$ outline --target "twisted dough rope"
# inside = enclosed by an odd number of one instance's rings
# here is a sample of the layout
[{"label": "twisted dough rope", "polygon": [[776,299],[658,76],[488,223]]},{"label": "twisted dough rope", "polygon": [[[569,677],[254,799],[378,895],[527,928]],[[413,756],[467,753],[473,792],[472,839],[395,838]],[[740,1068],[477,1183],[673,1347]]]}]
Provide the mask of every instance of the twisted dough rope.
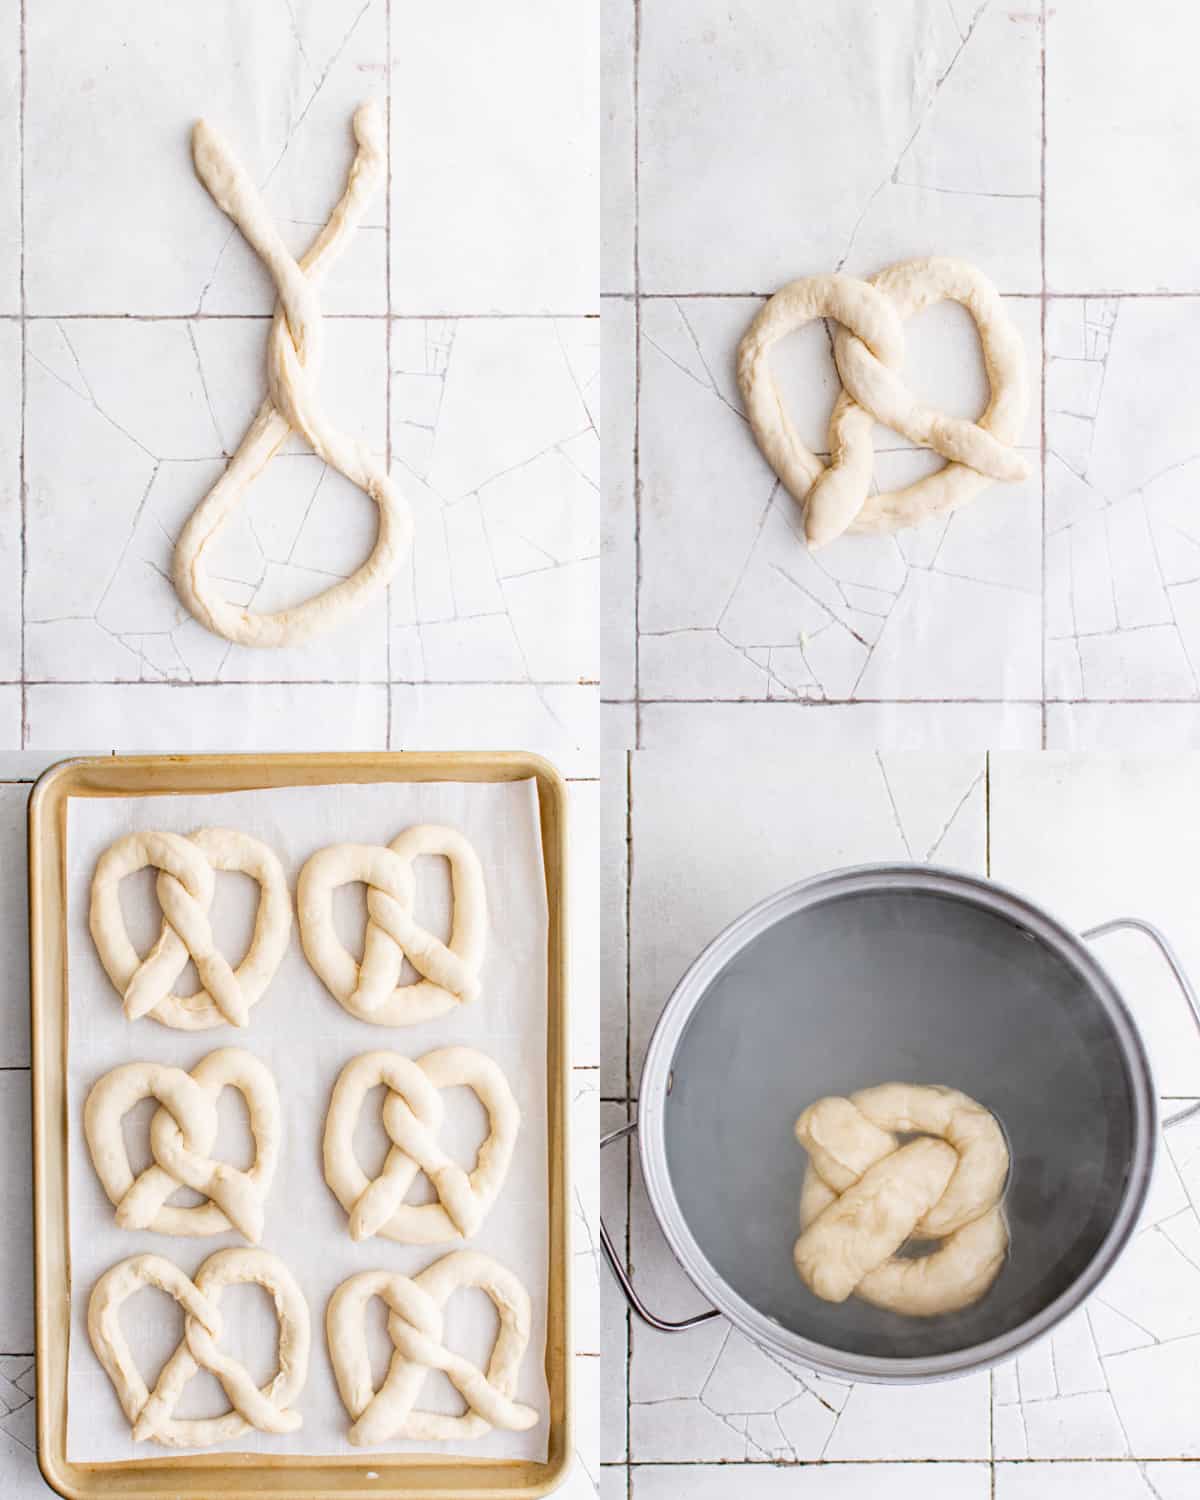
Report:
[{"label": "twisted dough rope", "polygon": [[[90,929],[101,962],[123,1000],[126,1017],[133,1021],[146,1014],[172,1029],[202,1030],[228,1023],[243,1028],[249,1021],[249,1010],[264,994],[286,951],[292,920],[291,899],[282,865],[271,849],[249,835],[232,830],[202,829],[186,837],[170,832],[146,831],[127,834],[108,848],[97,863],[91,887]],[[208,913],[214,896],[216,871],[233,871],[250,875],[261,888],[252,943],[236,971],[216,949]],[[164,914],[160,936],[143,960],[129,939],[118,893],[122,880],[149,866],[160,870],[155,889]],[[170,989],[191,958],[204,987],[192,996],[180,997]]]},{"label": "twisted dough rope", "polygon": [[[463,835],[446,826],[426,824],[406,829],[387,847],[345,843],[321,849],[308,860],[299,876],[297,896],[301,941],[308,962],[340,1004],[359,1019],[386,1026],[410,1025],[440,1016],[477,997],[486,932],[486,892],[482,868],[476,852]],[[415,862],[420,855],[442,855],[450,864],[453,916],[449,941],[445,945],[414,920]],[[333,923],[333,891],[351,882],[366,883],[368,919],[361,965],[340,941]],[[423,978],[404,986],[399,982],[406,957]]]},{"label": "twisted dough rope", "polygon": [[[956,1089],[889,1083],[843,1097],[827,1097],[806,1108],[796,1123],[796,1137],[810,1154],[800,1205],[801,1232],[793,1254],[798,1274],[818,1297],[838,1303],[854,1294],[875,1305],[911,1316],[932,1316],[969,1306],[983,1296],[1002,1268],[1009,1238],[1000,1204],[1009,1168],[1009,1155],[1001,1127],[987,1110]],[[900,1258],[895,1253],[909,1239],[942,1240],[939,1248],[920,1258]],[[921,1136],[902,1146],[895,1132]]]},{"label": "twisted dough rope", "polygon": [[[482,1052],[464,1046],[431,1051],[415,1061],[394,1052],[376,1051],[358,1056],[345,1066],[335,1085],[326,1121],[323,1150],[325,1179],[350,1217],[350,1235],[356,1241],[378,1234],[403,1243],[436,1243],[472,1237],[497,1198],[508,1171],[520,1122],[520,1111],[502,1070]],[[489,1134],[479,1148],[475,1165],[469,1174],[444,1153],[436,1137],[445,1113],[441,1090],[458,1086],[470,1087],[489,1115]],[[366,1095],[381,1083],[388,1087],[382,1118],[392,1144],[379,1178],[368,1180],[355,1155],[353,1137]],[[424,1171],[436,1190],[439,1202],[410,1206],[403,1201],[419,1171]]]},{"label": "twisted dough rope", "polygon": [[[412,1278],[383,1271],[367,1271],[351,1277],[338,1287],[328,1305],[326,1320],[327,1342],[341,1398],[354,1423],[347,1437],[355,1446],[377,1445],[394,1437],[436,1442],[476,1439],[495,1428],[524,1431],[538,1422],[537,1411],[512,1399],[531,1328],[530,1298],[521,1281],[498,1261],[477,1252],[459,1251],[446,1255]],[[479,1287],[493,1301],[500,1324],[486,1372],[444,1347],[443,1307],[453,1293],[463,1287]],[[386,1377],[378,1392],[374,1389],[366,1340],[365,1309],[373,1296],[380,1296],[389,1307],[388,1331],[395,1347]],[[429,1370],[443,1370],[471,1409],[456,1417],[414,1408]]]},{"label": "twisted dough rope", "polygon": [[[776,293],[759,312],[739,346],[737,375],[750,424],[762,452],[794,499],[806,504],[805,525],[810,548],[820,548],[844,532],[890,532],[960,507],[996,480],[1016,481],[1028,477],[1029,465],[1012,447],[1020,437],[1028,400],[1025,360],[1020,337],[992,283],[968,263],[947,258],[929,258],[897,264],[864,281],[838,273],[795,280]],[[990,388],[989,404],[977,422],[949,417],[921,403],[903,383],[904,321],[929,305],[949,298],[966,308],[977,325]],[[774,342],[818,317],[837,321],[834,354],[843,389],[835,403],[827,434],[831,461],[827,468],[800,440],[769,367],[768,354]],[[946,467],[900,490],[870,495],[874,456],[872,429],[876,420],[947,459]]]},{"label": "twisted dough rope", "polygon": [[[242,1049],[226,1048],[209,1053],[190,1073],[163,1064],[137,1062],[121,1065],[104,1075],[90,1090],[85,1107],[85,1135],[93,1163],[122,1228],[176,1235],[213,1235],[235,1228],[253,1244],[261,1240],[266,1199],[279,1156],[282,1131],[280,1101],[272,1074],[262,1063]],[[237,1088],[245,1101],[255,1148],[254,1165],[246,1172],[210,1157],[219,1127],[215,1102],[224,1087]],[[155,1164],[133,1176],[121,1122],[133,1105],[148,1096],[161,1102],[150,1125],[150,1144]],[[208,1202],[188,1207],[170,1205],[167,1200],[182,1184],[204,1195]]]},{"label": "twisted dough rope", "polygon": [[[307,1304],[295,1280],[279,1258],[260,1250],[230,1249],[214,1253],[200,1267],[193,1281],[162,1255],[145,1254],[126,1259],[108,1270],[94,1287],[88,1306],[88,1334],[94,1350],[114,1386],[136,1442],[152,1439],[167,1446],[204,1447],[235,1438],[252,1429],[275,1434],[294,1432],[303,1424],[299,1413],[289,1409],[306,1381],[311,1335]],[[257,1283],[272,1295],[278,1322],[278,1362],[276,1374],[260,1389],[241,1363],[221,1353],[217,1346],[223,1328],[218,1303],[225,1285]],[[149,1390],[132,1355],[118,1319],[123,1301],[146,1285],[157,1287],[172,1296],[185,1310],[184,1338],[162,1368],[153,1391]],[[185,1385],[200,1368],[210,1371],[223,1387],[232,1409],[220,1417],[181,1420],[172,1416]]]},{"label": "twisted dough rope", "polygon": [[[266,647],[298,644],[331,627],[389,581],[410,544],[413,529],[410,511],[381,464],[358,442],[337,430],[322,413],[316,396],[323,332],[317,287],[356,230],[387,168],[384,111],[372,100],[359,107],[352,120],[358,148],[344,194],[324,228],[297,264],[281,240],[255,187],[222,137],[203,119],[192,132],[195,170],[218,205],[235,223],[275,280],[279,295],[268,342],[267,395],[223,475],[189,518],[175,548],[173,575],[178,594],[193,615],[211,631],[239,644]],[[370,557],[355,573],[295,607],[272,613],[257,613],[223,599],[210,578],[206,554],[246,491],[295,430],[301,433],[318,456],[370,496],[378,508],[378,534]]]}]

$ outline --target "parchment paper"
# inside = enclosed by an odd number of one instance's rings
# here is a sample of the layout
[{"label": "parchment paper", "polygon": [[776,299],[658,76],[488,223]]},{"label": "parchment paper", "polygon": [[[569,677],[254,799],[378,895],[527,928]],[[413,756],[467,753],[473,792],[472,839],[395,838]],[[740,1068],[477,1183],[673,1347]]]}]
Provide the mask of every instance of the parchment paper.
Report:
[{"label": "parchment paper", "polygon": [[[83,1129],[84,1101],[93,1082],[118,1063],[146,1059],[190,1068],[215,1047],[242,1046],[271,1068],[281,1097],[285,1135],[281,1159],[269,1194],[262,1247],[282,1257],[306,1294],[313,1329],[309,1377],[297,1404],[304,1427],[280,1438],[255,1432],[210,1451],[331,1455],[418,1450],[545,1461],[549,1400],[544,1372],[548,1255],[546,1149],[546,900],[535,782],[505,784],[385,784],[268,790],[207,796],[71,799],[68,816],[69,1108],[70,1237],[73,1305],[69,1366],[68,1458],[80,1461],[126,1460],[182,1450],[131,1441],[129,1426],[86,1334],[87,1299],[99,1275],[122,1258],[147,1251],[165,1255],[190,1275],[218,1248],[245,1243],[237,1234],[186,1238],[120,1229],[90,1161]],[[505,1071],[523,1116],[506,1186],[470,1246],[498,1258],[522,1279],[533,1301],[533,1329],[516,1395],[544,1414],[528,1433],[493,1432],[472,1444],[421,1445],[394,1440],[379,1450],[353,1448],[326,1347],[323,1319],[330,1294],[351,1273],[379,1267],[412,1274],[461,1245],[406,1246],[378,1237],[356,1244],[349,1238],[345,1214],[322,1177],[321,1142],[330,1090],[345,1063],[365,1050],[392,1049],[414,1057],[455,1042],[484,1049]],[[247,1026],[189,1033],[167,1028],[148,1018],[129,1023],[96,954],[87,925],[91,877],[100,853],[127,830],[158,828],[186,834],[202,826],[227,826],[251,833],[277,851],[293,892],[302,863],[319,848],[341,840],[386,844],[404,827],[428,820],[461,829],[480,855],[486,881],[489,923],[481,999],[425,1024],[400,1029],[369,1025],[345,1013],[305,962],[295,924],[286,958]],[[223,1295],[224,1347],[262,1381],[275,1369],[276,1327],[271,1299],[257,1288],[236,1288]],[[121,1323],[149,1387],[182,1334],[183,1314],[167,1295],[147,1288],[125,1302]],[[249,943],[258,889],[248,876],[219,874],[213,910],[214,931],[226,956],[238,961]],[[447,1343],[483,1366],[497,1322],[487,1296],[474,1289],[455,1294],[446,1308]],[[466,1163],[485,1131],[485,1116],[468,1089],[448,1090],[442,1142]],[[449,933],[449,868],[442,858],[422,858],[417,865],[417,916],[436,934]],[[145,953],[160,922],[150,871],[124,881],[122,900],[131,939]],[[253,1150],[238,1094],[224,1090],[216,1155],[247,1167]],[[355,1143],[365,1171],[376,1174],[387,1146],[379,1115],[383,1089],[369,1095]],[[175,1414],[200,1417],[229,1409],[216,1379],[201,1370],[185,1391]],[[361,886],[343,890],[334,917],[346,946],[360,955],[366,906]],[[126,1117],[126,1138],[134,1171],[149,1163],[148,1128],[155,1105],[146,1101]],[[391,1351],[384,1306],[375,1298],[367,1327],[377,1388]],[[458,1412],[463,1405],[442,1374],[430,1374],[418,1404]],[[177,990],[197,987],[190,965]],[[429,1196],[422,1176],[409,1201]],[[177,1202],[198,1201],[182,1189]]]}]

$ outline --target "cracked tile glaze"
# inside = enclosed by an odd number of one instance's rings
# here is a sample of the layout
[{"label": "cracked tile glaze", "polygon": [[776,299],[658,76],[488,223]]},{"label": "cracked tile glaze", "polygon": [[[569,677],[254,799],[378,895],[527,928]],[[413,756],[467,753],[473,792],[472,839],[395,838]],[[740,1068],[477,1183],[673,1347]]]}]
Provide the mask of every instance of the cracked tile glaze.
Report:
[{"label": "cracked tile glaze", "polygon": [[[642,698],[839,701],[882,699],[1028,699],[1040,697],[1040,486],[1036,478],[992,489],[964,510],[892,536],[842,537],[815,555],[805,548],[801,510],[772,475],[753,443],[732,375],[737,341],[759,304],[758,298],[648,300],[642,305],[641,540],[640,676]],[[969,317],[958,307],[944,304],[916,316],[910,326],[910,384],[948,412],[974,416],[986,402],[986,383]],[[802,440],[818,451],[837,388],[825,330],[814,326],[788,337],[773,353],[774,373]],[[876,480],[882,486],[903,484],[941,464],[894,435],[877,429]],[[1037,306],[1029,301],[1008,299],[1032,364],[1039,346]],[[1037,409],[1027,418],[1020,451],[1037,454]]]}]

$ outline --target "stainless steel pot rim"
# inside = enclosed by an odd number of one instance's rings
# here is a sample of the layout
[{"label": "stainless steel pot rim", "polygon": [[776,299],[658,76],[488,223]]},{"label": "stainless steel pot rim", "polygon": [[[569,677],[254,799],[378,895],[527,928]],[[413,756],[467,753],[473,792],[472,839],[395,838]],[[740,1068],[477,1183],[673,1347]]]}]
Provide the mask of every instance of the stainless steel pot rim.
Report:
[{"label": "stainless steel pot rim", "polygon": [[[1148,1192],[1158,1130],[1157,1102],[1148,1055],[1132,1014],[1108,971],[1080,936],[1023,895],[988,878],[944,867],[898,863],[851,866],[807,879],[765,898],[729,925],[703,950],[676,985],[652,1033],[640,1077],[637,1134],[643,1175],[656,1218],[681,1267],[715,1307],[750,1338],[786,1360],[802,1364],[837,1379],[898,1383],[924,1383],[982,1369],[1019,1352],[1051,1329],[1095,1291],[1134,1231]],[[854,1354],[809,1340],[777,1323],[739,1296],[713,1267],[691,1233],[674,1192],[666,1159],[664,1117],[674,1054],[691,1014],[725,964],[752,939],[794,912],[848,896],[891,889],[924,892],[966,901],[1007,919],[1045,943],[1082,978],[1107,1013],[1129,1065],[1135,1139],[1125,1192],[1104,1240],[1074,1284],[1032,1318],[992,1340],[935,1356],[889,1357]]]}]

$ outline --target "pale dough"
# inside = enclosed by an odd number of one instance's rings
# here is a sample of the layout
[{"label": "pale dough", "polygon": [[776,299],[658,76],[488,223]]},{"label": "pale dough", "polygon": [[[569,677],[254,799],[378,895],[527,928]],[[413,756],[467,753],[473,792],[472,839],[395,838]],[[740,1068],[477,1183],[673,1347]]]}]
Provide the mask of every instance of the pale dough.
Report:
[{"label": "pale dough", "polygon": [[[131,1427],[135,1443],[151,1439],[166,1446],[205,1447],[240,1436],[251,1429],[276,1434],[295,1432],[303,1424],[300,1414],[291,1408],[306,1380],[311,1338],[308,1306],[292,1275],[278,1258],[265,1251],[242,1249],[219,1250],[202,1263],[193,1281],[172,1262],[156,1254],[136,1255],[110,1268],[95,1285],[88,1306],[88,1334],[94,1350],[112,1382]],[[260,1389],[241,1363],[222,1353],[218,1347],[223,1326],[218,1303],[225,1285],[256,1283],[272,1295],[279,1324],[277,1373]],[[118,1318],[123,1301],[146,1285],[157,1287],[171,1295],[185,1309],[184,1338],[160,1370],[153,1392],[149,1390],[132,1355]],[[200,1368],[210,1371],[222,1385],[232,1410],[219,1417],[180,1419],[172,1415],[185,1385]]]},{"label": "pale dough", "polygon": [[[803,278],[782,288],[762,308],[739,345],[738,378],[748,418],[762,452],[786,488],[805,508],[806,535],[813,550],[846,532],[893,531],[960,507],[996,480],[1016,481],[1028,477],[1030,467],[1013,446],[1019,440],[1028,402],[1026,363],[1020,337],[993,285],[976,269],[959,260],[937,257],[896,264],[865,281],[839,273]],[[977,422],[947,416],[921,403],[903,383],[904,321],[929,305],[950,298],[969,310],[978,328],[991,393],[987,407]],[[828,467],[800,441],[769,367],[769,350],[780,339],[818,317],[838,323],[833,352],[843,387],[830,418]],[[870,492],[874,460],[872,429],[876,420],[947,459],[945,467],[903,489],[874,495]]]},{"label": "pale dough", "polygon": [[[353,1421],[348,1440],[358,1446],[378,1445],[396,1437],[421,1442],[447,1442],[477,1439],[495,1428],[524,1431],[538,1422],[537,1411],[512,1399],[531,1329],[530,1297],[520,1280],[496,1260],[475,1251],[452,1252],[411,1278],[390,1271],[365,1271],[344,1281],[331,1297],[326,1316],[327,1343],[343,1403]],[[445,1348],[442,1309],[455,1290],[476,1286],[490,1296],[500,1324],[486,1372]],[[388,1331],[395,1347],[386,1377],[378,1392],[374,1389],[366,1340],[365,1312],[369,1300],[379,1295],[389,1307]],[[416,1400],[430,1370],[443,1370],[470,1409],[459,1417],[415,1409]]]},{"label": "pale dough", "polygon": [[[122,1228],[176,1235],[213,1235],[235,1228],[253,1244],[262,1238],[266,1199],[279,1157],[282,1131],[280,1100],[270,1071],[247,1051],[227,1047],[208,1054],[190,1073],[161,1063],[137,1062],[121,1065],[104,1075],[90,1090],[85,1107],[85,1135],[93,1163]],[[237,1088],[245,1101],[256,1153],[252,1168],[244,1171],[210,1157],[218,1128],[216,1100],[224,1087]],[[152,1119],[149,1140],[155,1163],[134,1177],[121,1123],[130,1109],[145,1097],[156,1097],[161,1106]],[[182,1185],[204,1195],[208,1202],[189,1207],[170,1205],[166,1200]]]},{"label": "pale dough", "polygon": [[[403,1243],[428,1244],[472,1237],[499,1195],[508,1171],[520,1122],[520,1112],[505,1076],[495,1062],[475,1049],[460,1046],[438,1049],[414,1061],[396,1052],[376,1051],[358,1056],[345,1066],[335,1085],[327,1116],[324,1139],[325,1179],[349,1215],[350,1236],[357,1241],[378,1234]],[[490,1130],[469,1173],[448,1157],[436,1139],[444,1114],[442,1089],[469,1086],[485,1108]],[[383,1123],[392,1143],[381,1174],[372,1181],[363,1173],[354,1151],[353,1136],[367,1094],[381,1083],[388,1088],[383,1107]],[[437,1192],[438,1202],[410,1206],[403,1201],[420,1170],[424,1172]]]},{"label": "pale dough", "polygon": [[[279,297],[268,341],[267,395],[223,475],[190,517],[177,542],[173,570],[175,586],[185,605],[206,628],[238,644],[263,647],[297,645],[330,628],[384,588],[409,550],[413,527],[410,511],[382,464],[358,441],[331,425],[316,396],[324,330],[317,290],[324,276],[354,234],[375,191],[386,180],[386,125],[382,107],[372,100],[356,110],[353,123],[358,148],[344,194],[323,229],[297,264],[284,244],[260,196],[227,142],[203,119],[192,133],[195,170],[220,208],[233,220],[274,279]],[[378,509],[378,533],[370,557],[355,573],[292,608],[266,613],[235,605],[222,595],[210,570],[209,550],[249,488],[294,431],[301,433],[318,457],[368,494]]]},{"label": "pale dough", "polygon": [[[796,1122],[796,1137],[810,1155],[800,1205],[801,1234],[794,1247],[795,1268],[808,1287],[822,1299],[839,1303],[854,1294],[876,1305],[912,1316],[931,1316],[967,1307],[982,1297],[999,1273],[1007,1252],[1008,1234],[1001,1205],[1010,1159],[1003,1133],[992,1114],[960,1091],[941,1087],[888,1083],[844,1097],[825,1097],[807,1108]],[[897,1257],[896,1252],[909,1240],[941,1240],[940,1247],[919,1258]],[[919,1136],[902,1145],[897,1135]]]},{"label": "pale dough", "polygon": [[[389,1027],[409,1025],[435,1018],[477,997],[487,924],[487,901],[482,867],[475,851],[462,834],[449,827],[427,824],[406,828],[388,847],[347,843],[330,846],[311,856],[300,873],[297,894],[301,941],[310,965],[342,1006],[360,1019]],[[450,939],[445,945],[414,921],[415,861],[421,855],[443,855],[450,865],[453,909]],[[333,892],[351,881],[366,883],[368,917],[361,966],[338,938],[333,921]],[[399,984],[405,958],[423,977],[413,984]]]},{"label": "pale dough", "polygon": [[[133,1020],[147,1014],[170,1028],[198,1031],[226,1024],[245,1027],[250,1009],[264,994],[286,951],[292,920],[291,898],[280,860],[266,845],[244,833],[222,829],[202,829],[186,837],[175,833],[150,831],[127,834],[108,848],[97,863],[91,889],[90,930],[102,964],[123,1000],[126,1017]],[[214,896],[216,871],[237,871],[251,876],[261,888],[252,943],[236,971],[216,949],[208,914]],[[129,940],[118,892],[122,880],[148,866],[160,870],[155,889],[164,916],[160,935],[144,960]],[[170,990],[191,958],[204,987],[193,996],[181,997]]]}]

